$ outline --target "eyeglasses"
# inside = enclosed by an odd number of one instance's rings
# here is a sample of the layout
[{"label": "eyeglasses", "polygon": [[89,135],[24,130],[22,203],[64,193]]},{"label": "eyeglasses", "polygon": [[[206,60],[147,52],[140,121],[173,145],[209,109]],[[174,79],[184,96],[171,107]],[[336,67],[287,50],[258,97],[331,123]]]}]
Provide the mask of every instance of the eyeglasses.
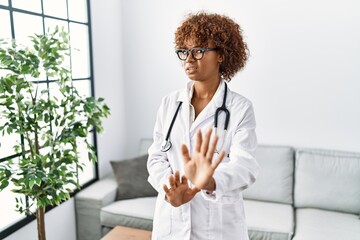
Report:
[{"label": "eyeglasses", "polygon": [[201,60],[203,57],[205,52],[207,51],[211,51],[218,50],[218,48],[192,48],[188,50],[186,49],[179,49],[175,50],[175,52],[180,60],[185,61],[188,57],[191,51],[192,57],[196,60]]}]

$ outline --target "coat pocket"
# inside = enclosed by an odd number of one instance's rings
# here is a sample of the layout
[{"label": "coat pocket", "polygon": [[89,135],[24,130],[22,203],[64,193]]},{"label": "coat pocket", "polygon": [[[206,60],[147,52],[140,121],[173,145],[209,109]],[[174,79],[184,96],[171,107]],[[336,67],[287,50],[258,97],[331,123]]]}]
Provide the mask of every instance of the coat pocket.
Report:
[{"label": "coat pocket", "polygon": [[153,225],[153,235],[152,239],[165,239],[167,238],[163,238],[167,236],[171,233],[171,225],[172,221],[171,217],[172,213],[171,207],[172,208],[171,204],[165,201],[164,199],[164,195],[159,194],[157,201]]},{"label": "coat pocket", "polygon": [[219,203],[220,202],[214,203],[210,203],[210,221],[209,232],[211,237],[208,239],[215,239],[213,240],[222,239],[226,240],[229,239],[248,239],[243,237],[246,233],[246,229],[244,215],[244,210],[242,204],[239,200],[234,202],[233,199],[227,199],[230,200],[225,202]]}]

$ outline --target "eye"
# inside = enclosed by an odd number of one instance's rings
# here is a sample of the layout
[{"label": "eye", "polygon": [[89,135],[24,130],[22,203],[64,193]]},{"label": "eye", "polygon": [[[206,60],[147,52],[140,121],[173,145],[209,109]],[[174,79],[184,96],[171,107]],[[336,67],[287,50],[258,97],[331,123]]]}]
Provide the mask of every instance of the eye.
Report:
[{"label": "eye", "polygon": [[195,48],[197,49],[194,49],[195,53],[197,53],[201,54],[205,52],[204,49],[199,48]]}]

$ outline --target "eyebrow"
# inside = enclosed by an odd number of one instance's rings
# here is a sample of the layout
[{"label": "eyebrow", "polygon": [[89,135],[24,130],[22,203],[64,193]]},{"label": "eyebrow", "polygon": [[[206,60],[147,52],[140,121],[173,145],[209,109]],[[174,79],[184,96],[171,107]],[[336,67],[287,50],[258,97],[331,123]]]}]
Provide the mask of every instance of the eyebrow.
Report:
[{"label": "eyebrow", "polygon": [[195,46],[193,47],[188,48],[186,47],[181,47],[177,49],[182,49],[189,50],[195,48],[203,48],[199,46]]}]

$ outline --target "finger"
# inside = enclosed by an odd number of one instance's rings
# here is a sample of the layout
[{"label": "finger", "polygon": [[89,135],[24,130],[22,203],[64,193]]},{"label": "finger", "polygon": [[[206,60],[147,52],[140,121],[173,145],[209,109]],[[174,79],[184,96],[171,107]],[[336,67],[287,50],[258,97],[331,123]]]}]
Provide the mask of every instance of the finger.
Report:
[{"label": "finger", "polygon": [[175,189],[176,189],[175,180],[173,175],[169,176],[169,182],[170,188]]},{"label": "finger", "polygon": [[184,144],[183,143],[181,147],[184,163],[185,164],[186,164],[191,160],[187,146]]},{"label": "finger", "polygon": [[209,147],[210,137],[211,139],[212,128],[211,128],[206,132],[204,140],[202,143],[201,148],[201,154],[202,152],[205,156],[206,155]]},{"label": "finger", "polygon": [[216,134],[210,144],[210,146],[206,154],[206,156],[208,159],[212,159],[215,151],[216,151],[216,148],[219,137]]},{"label": "finger", "polygon": [[195,150],[196,152],[200,152],[202,143],[202,134],[200,129],[198,129],[196,133],[196,139]]},{"label": "finger", "polygon": [[167,194],[168,194],[170,190],[168,188],[166,184],[164,184],[163,187],[164,192]]},{"label": "finger", "polygon": [[221,162],[225,155],[225,151],[221,151],[215,161],[213,161],[211,165],[214,170],[216,169]]},{"label": "finger", "polygon": [[186,184],[187,186],[188,182],[188,181],[185,175],[183,176],[182,176],[181,180],[181,184]]},{"label": "finger", "polygon": [[180,185],[181,184],[180,181],[180,175],[179,171],[176,171],[174,175],[174,178],[176,187]]}]

